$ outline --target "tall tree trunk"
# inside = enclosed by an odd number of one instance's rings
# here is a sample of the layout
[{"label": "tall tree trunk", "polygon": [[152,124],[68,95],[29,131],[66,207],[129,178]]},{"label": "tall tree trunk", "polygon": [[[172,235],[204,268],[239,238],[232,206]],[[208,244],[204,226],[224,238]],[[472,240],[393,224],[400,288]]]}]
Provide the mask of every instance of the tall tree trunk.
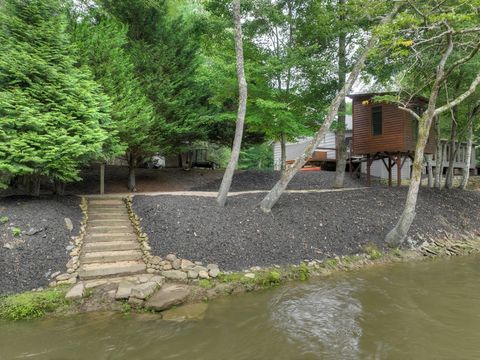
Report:
[{"label": "tall tree trunk", "polygon": [[473,123],[474,122],[470,121],[468,131],[467,150],[464,169],[463,170],[463,176],[462,181],[460,187],[461,189],[465,190],[468,184],[470,172],[470,165],[472,156],[473,136]]},{"label": "tall tree trunk", "polygon": [[240,5],[240,0],[235,0],[233,3],[233,8],[235,28],[235,39],[236,61],[237,74],[239,86],[239,102],[237,115],[235,135],[230,159],[224,174],[222,181],[217,197],[217,201],[220,206],[224,206],[226,202],[228,193],[231,185],[235,169],[236,169],[240,152],[241,144],[243,135],[244,123],[246,113],[247,91],[247,85],[244,70],[243,47]]},{"label": "tall tree trunk", "polygon": [[136,177],[135,170],[137,163],[137,159],[135,155],[132,151],[129,151],[127,156],[129,169],[128,183],[128,187],[129,191],[135,192],[136,190]]},{"label": "tall tree trunk", "polygon": [[[347,153],[347,149],[345,141],[345,119],[346,103],[344,99],[341,103],[338,110],[337,123],[338,125],[336,133],[336,169],[334,183],[335,188],[344,188],[344,182]],[[344,31],[341,31],[338,40],[338,89],[341,90],[345,84],[347,68],[346,59],[346,35]],[[345,5],[345,0],[338,0],[338,5],[340,13],[340,22],[342,26],[345,17],[344,15]]]},{"label": "tall tree trunk", "polygon": [[40,194],[41,182],[41,178],[38,174],[28,175],[28,193],[32,196],[38,197]]},{"label": "tall tree trunk", "polygon": [[441,139],[440,124],[440,120],[438,117],[435,121],[435,125],[436,147],[436,152],[435,160],[436,162],[435,167],[435,171],[434,188],[441,189],[442,176],[443,172],[443,148]]},{"label": "tall tree trunk", "polygon": [[285,135],[283,134],[281,134],[280,140],[281,158],[281,171],[284,172],[286,168],[286,160],[287,162],[286,155],[286,144]]},{"label": "tall tree trunk", "polygon": [[457,152],[456,141],[457,133],[458,107],[454,107],[452,110],[451,121],[451,131],[450,144],[449,161],[449,165],[447,170],[445,186],[449,189],[453,189],[453,184],[454,170],[455,160]]},{"label": "tall tree trunk", "polygon": [[[288,185],[290,181],[312,155],[315,150],[330,127],[338,112],[339,107],[352,87],[359,75],[365,64],[366,59],[371,49],[375,46],[378,41],[378,37],[373,33],[358,59],[342,89],[337,94],[330,105],[328,113],[322,125],[314,137],[309,143],[302,154],[295,161],[289,168],[284,171],[280,179],[260,203],[260,207],[263,212],[270,212],[272,208],[276,203]],[[391,20],[396,14],[401,4],[396,3],[393,11],[382,19],[382,24]]]},{"label": "tall tree trunk", "polygon": [[428,180],[428,186],[429,188],[433,188],[433,172],[432,161],[432,157],[433,156],[429,155],[425,157],[426,159],[427,164]]}]

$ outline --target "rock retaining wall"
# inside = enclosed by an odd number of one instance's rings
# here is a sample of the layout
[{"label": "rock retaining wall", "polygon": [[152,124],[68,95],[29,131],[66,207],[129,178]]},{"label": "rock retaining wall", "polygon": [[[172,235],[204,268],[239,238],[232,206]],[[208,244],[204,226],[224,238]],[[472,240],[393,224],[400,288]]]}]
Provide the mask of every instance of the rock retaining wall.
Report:
[{"label": "rock retaining wall", "polygon": [[124,199],[127,207],[128,215],[131,221],[140,244],[141,251],[143,252],[143,259],[147,266],[147,273],[159,273],[168,280],[177,281],[185,281],[199,279],[206,279],[215,278],[221,273],[217,264],[209,264],[206,266],[200,262],[194,262],[186,259],[182,259],[173,254],[169,254],[164,258],[157,256],[151,255],[151,248],[148,243],[148,235],[142,229],[140,223],[141,219],[134,212],[132,204],[132,197],[128,197]]}]

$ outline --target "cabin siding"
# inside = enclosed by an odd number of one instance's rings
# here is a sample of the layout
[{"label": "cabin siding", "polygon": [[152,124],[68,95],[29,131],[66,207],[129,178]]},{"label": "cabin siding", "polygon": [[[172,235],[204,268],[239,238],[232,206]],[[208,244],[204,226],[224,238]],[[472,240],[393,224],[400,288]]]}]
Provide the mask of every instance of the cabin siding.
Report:
[{"label": "cabin siding", "polygon": [[[415,152],[416,142],[411,115],[400,109],[395,104],[377,103],[372,103],[371,96],[360,97],[353,98],[353,129],[354,136],[353,151],[354,155],[359,155],[374,154],[378,152]],[[372,126],[372,107],[382,106],[382,135],[374,136]],[[426,155],[435,153],[435,136],[431,131],[425,151]],[[368,101],[368,104],[364,104],[363,101]],[[419,102],[419,106],[424,105]]]},{"label": "cabin siding", "polygon": [[[354,155],[361,155],[370,154],[378,152],[387,152],[404,151],[405,147],[403,136],[398,135],[404,133],[404,121],[405,117],[403,113],[398,110],[394,105],[388,104],[370,104],[365,105],[361,102],[368,99],[357,99],[353,101],[354,120],[353,121],[353,135],[354,139],[353,148]],[[373,136],[372,121],[372,106],[382,106],[382,135]]]}]

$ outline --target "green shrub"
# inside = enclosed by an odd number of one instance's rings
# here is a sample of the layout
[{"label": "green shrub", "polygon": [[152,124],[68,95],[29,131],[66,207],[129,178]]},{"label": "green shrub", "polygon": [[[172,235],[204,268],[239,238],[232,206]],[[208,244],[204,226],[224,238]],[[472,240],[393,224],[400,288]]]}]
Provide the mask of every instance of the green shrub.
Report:
[{"label": "green shrub", "polygon": [[307,281],[310,275],[310,270],[307,264],[303,263],[302,262],[299,266],[292,269],[292,273],[293,273],[295,278],[300,280],[301,281]]},{"label": "green shrub", "polygon": [[364,252],[369,256],[371,260],[376,260],[381,258],[383,254],[382,253],[375,244],[370,243],[370,244],[365,245],[363,248]]},{"label": "green shrub", "polygon": [[11,229],[12,233],[13,236],[16,237],[20,236],[21,234],[21,229],[17,227],[15,227]]},{"label": "green shrub", "polygon": [[46,313],[54,311],[67,303],[65,296],[65,291],[60,289],[50,289],[39,292],[29,292],[7,296],[0,299],[0,318],[11,320],[17,320],[37,318],[44,316]]}]

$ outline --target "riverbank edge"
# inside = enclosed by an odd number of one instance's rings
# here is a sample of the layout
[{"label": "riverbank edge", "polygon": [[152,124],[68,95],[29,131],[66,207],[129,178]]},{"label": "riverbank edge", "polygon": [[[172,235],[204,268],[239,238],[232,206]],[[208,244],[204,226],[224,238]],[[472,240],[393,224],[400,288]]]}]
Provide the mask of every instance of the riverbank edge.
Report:
[{"label": "riverbank edge", "polygon": [[[216,278],[202,279],[180,283],[188,288],[189,294],[184,302],[176,306],[203,302],[207,302],[219,297],[256,291],[260,291],[296,281],[305,281],[309,279],[316,279],[343,272],[356,271],[377,266],[386,266],[397,263],[427,261],[454,256],[466,256],[480,253],[480,234],[471,233],[456,237],[451,234],[446,235],[442,238],[424,243],[415,249],[391,249],[387,251],[381,251],[373,245],[366,246],[363,253],[352,255],[338,256],[321,261],[317,260],[303,262],[299,264],[281,267],[277,266],[263,268],[257,267],[241,272],[230,272],[220,273]],[[58,317],[67,316],[95,311],[111,311],[120,313],[143,312],[156,312],[142,307],[136,308],[131,306],[128,302],[116,301],[111,295],[112,289],[108,287],[90,288],[82,299],[70,300],[64,299],[69,287],[65,285],[61,285],[40,291],[30,291],[18,294],[10,295],[0,298],[0,320],[17,320],[47,317]]]}]

